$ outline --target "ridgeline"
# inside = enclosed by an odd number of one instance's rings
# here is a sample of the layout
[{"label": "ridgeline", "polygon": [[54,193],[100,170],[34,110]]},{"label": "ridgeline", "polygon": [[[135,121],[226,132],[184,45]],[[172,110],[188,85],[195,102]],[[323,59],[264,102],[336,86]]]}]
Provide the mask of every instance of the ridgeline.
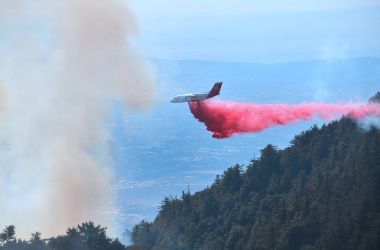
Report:
[{"label": "ridgeline", "polygon": [[[143,221],[133,229],[132,239],[135,244],[126,248],[130,250],[143,249],[195,249],[199,250],[248,249],[380,249],[380,131],[373,127],[368,130],[363,130],[351,119],[344,117],[320,128],[315,126],[295,137],[287,148],[279,150],[271,144],[261,150],[261,158],[252,160],[245,170],[239,164],[224,171],[223,176],[217,176],[213,184],[202,191],[194,194],[183,192],[180,198],[175,197],[165,198],[162,202],[159,213],[153,223]],[[380,101],[380,92],[369,101]]]}]

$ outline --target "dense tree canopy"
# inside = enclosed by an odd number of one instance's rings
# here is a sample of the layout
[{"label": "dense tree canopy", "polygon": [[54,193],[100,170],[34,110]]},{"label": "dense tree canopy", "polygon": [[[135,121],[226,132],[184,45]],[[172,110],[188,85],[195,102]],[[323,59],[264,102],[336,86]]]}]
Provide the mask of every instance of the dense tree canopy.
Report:
[{"label": "dense tree canopy", "polygon": [[377,92],[374,96],[369,99],[369,102],[376,102],[380,103],[380,92]]},{"label": "dense tree canopy", "polygon": [[243,166],[236,165],[226,170],[222,176],[217,176],[214,183],[203,191],[193,194],[184,192],[180,198],[175,197],[165,198],[161,205],[159,214],[153,223],[143,221],[134,228],[132,235],[133,245],[126,249],[286,249],[380,249],[380,131],[374,128],[368,131],[361,130],[350,118],[344,118],[319,128],[315,126],[295,137],[286,149],[280,150],[270,144],[261,151],[261,157],[252,161],[243,172]]}]

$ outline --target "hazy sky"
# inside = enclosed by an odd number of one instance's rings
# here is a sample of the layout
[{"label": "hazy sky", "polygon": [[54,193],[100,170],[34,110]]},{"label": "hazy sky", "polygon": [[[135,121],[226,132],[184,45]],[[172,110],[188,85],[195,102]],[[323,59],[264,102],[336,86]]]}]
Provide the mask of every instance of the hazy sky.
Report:
[{"label": "hazy sky", "polygon": [[320,58],[329,59],[339,57],[364,56],[380,56],[380,0],[321,0],[315,1],[293,0],[269,0],[265,1],[251,0],[232,1],[226,0],[152,0],[148,1],[134,0],[129,0],[140,25],[140,36],[137,43],[145,55],[151,58],[216,60],[231,61],[266,62],[301,60]]}]

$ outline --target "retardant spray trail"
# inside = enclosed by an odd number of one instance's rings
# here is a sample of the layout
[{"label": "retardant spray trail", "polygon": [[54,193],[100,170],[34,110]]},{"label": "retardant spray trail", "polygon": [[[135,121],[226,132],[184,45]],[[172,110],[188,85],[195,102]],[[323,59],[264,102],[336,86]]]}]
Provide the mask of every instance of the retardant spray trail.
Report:
[{"label": "retardant spray trail", "polygon": [[221,101],[203,101],[201,102],[189,102],[190,109],[195,118],[204,123],[208,131],[212,132],[212,137],[220,139],[229,137],[236,134],[254,132],[258,132],[271,127],[279,125],[285,125],[315,118],[320,118],[324,120],[330,120],[346,114],[353,119],[358,120],[367,116],[380,116],[380,105],[363,103],[355,104],[334,104],[314,103],[292,104],[266,104],[244,103]]}]

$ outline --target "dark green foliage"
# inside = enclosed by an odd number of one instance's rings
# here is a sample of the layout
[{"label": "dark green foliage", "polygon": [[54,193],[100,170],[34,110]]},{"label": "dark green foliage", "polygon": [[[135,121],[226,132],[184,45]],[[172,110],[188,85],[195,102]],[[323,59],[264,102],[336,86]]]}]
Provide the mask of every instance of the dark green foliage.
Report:
[{"label": "dark green foliage", "polygon": [[252,161],[243,172],[242,166],[237,165],[226,170],[222,176],[217,176],[214,184],[200,192],[193,194],[183,192],[181,198],[172,197],[164,199],[158,215],[153,223],[142,222],[134,228],[132,235],[133,245],[126,249],[132,249],[270,249],[380,249],[380,131],[373,129],[367,132],[360,129],[348,117],[319,128],[315,126],[295,137],[288,148],[280,150],[270,144],[262,150],[260,158]]},{"label": "dark green foliage", "polygon": [[15,239],[15,227],[13,225],[7,226],[0,235],[0,242],[3,243],[16,240]]},{"label": "dark green foliage", "polygon": [[378,92],[368,100],[370,101],[368,102],[379,103],[380,103],[380,92]]},{"label": "dark green foliage", "polygon": [[118,239],[113,239],[107,236],[106,232],[106,228],[99,226],[101,225],[96,226],[91,222],[85,222],[75,228],[69,228],[64,236],[59,236],[48,239],[42,239],[40,232],[33,233],[29,241],[24,241],[20,240],[16,241],[15,237],[15,230],[14,226],[8,226],[1,235],[0,250],[126,250],[125,246],[120,243]]}]

